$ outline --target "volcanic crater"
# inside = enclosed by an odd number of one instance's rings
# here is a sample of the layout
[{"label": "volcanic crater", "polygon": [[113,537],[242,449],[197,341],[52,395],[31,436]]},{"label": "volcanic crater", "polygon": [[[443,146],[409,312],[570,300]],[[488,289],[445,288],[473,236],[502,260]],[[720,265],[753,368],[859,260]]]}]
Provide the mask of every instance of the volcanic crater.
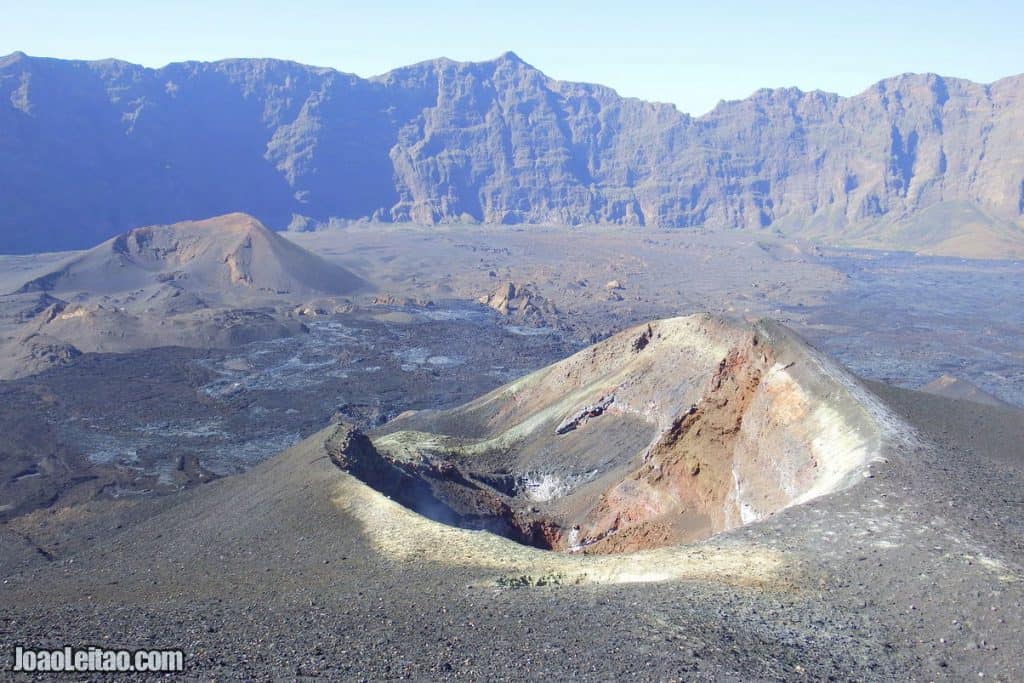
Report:
[{"label": "volcanic crater", "polygon": [[349,425],[339,425],[326,443],[332,462],[390,498],[432,520],[457,527],[486,530],[532,547],[578,553],[624,553],[697,541],[769,516],[780,510],[850,486],[870,474],[870,463],[881,460],[893,417],[851,376],[776,322],[762,321],[748,325],[702,314],[656,321],[630,329],[454,409],[406,413],[368,435]]}]

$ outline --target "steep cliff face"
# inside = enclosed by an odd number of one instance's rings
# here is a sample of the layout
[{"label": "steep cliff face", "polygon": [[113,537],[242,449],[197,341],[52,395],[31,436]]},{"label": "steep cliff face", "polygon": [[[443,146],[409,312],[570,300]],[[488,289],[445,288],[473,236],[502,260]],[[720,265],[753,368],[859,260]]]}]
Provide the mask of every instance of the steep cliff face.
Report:
[{"label": "steep cliff face", "polygon": [[986,85],[931,75],[907,75],[885,80],[854,98],[788,89],[758,91],[746,100],[724,103],[705,116],[693,119],[670,106],[625,98],[602,86],[554,81],[510,52],[488,63],[459,63],[442,59],[402,68],[372,79],[277,60],[231,60],[214,63],[189,62],[152,69],[117,61],[83,62],[33,58],[14,53],[0,62],[0,251],[24,251],[82,247],[134,226],[243,211],[281,229],[297,214],[318,222],[333,217],[422,222],[609,223],[671,227],[769,227],[833,239],[918,248],[963,249],[965,223],[993,240],[1020,241],[1024,207],[1024,146],[1016,134],[1024,124],[1024,76]]}]

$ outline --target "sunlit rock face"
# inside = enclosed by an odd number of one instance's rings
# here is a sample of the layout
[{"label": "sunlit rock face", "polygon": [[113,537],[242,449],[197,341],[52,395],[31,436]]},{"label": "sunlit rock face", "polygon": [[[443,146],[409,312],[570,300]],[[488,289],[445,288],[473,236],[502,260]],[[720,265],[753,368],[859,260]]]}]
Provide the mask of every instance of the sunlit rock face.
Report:
[{"label": "sunlit rock face", "polygon": [[389,221],[647,225],[662,227],[763,228],[944,253],[1003,257],[1007,251],[1024,254],[1019,232],[1024,210],[1024,164],[1018,132],[1024,124],[1024,78],[1017,76],[986,85],[928,74],[887,78],[853,98],[789,88],[760,91],[695,118],[670,106],[622,97],[607,87],[553,80],[510,52],[488,62],[464,63],[441,59],[404,67],[372,79],[283,61],[262,59],[179,63],[154,70],[115,60],[88,62],[42,59],[14,54],[0,60],[0,184],[0,253],[82,248],[137,226],[243,211],[276,228],[309,229],[337,218]]},{"label": "sunlit rock face", "polygon": [[341,427],[332,456],[338,465],[416,512],[448,524],[489,530],[529,545],[572,552],[605,553],[628,552],[699,540],[764,518],[780,510],[856,484],[881,457],[895,420],[854,378],[776,323],[738,324],[706,315],[654,321],[624,332],[455,409],[404,414],[368,437]]}]

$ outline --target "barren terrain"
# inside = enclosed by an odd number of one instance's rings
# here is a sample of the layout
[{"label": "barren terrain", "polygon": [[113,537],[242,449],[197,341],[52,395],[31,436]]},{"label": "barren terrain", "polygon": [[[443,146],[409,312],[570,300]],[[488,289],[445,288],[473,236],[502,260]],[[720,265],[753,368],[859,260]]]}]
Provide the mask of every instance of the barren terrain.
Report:
[{"label": "barren terrain", "polygon": [[588,228],[515,229],[473,226],[389,227],[355,225],[349,229],[287,234],[295,242],[374,279],[380,290],[405,296],[478,298],[508,281],[530,286],[560,310],[558,321],[582,338],[600,338],[625,326],[653,319],[704,311],[751,319],[770,317],[785,323],[858,374],[911,388],[919,388],[946,373],[959,377],[1012,404],[1024,407],[1024,309],[1019,305],[1024,285],[1024,261],[963,259],[899,252],[839,249],[780,238],[767,232],[723,232]]},{"label": "barren terrain", "polygon": [[[737,680],[852,680],[1021,679],[1020,630],[1024,549],[1021,500],[1024,319],[1018,305],[1024,264],[833,249],[782,240],[769,234],[641,231],[600,228],[352,227],[285,237],[366,286],[341,294],[284,287],[209,306],[225,314],[258,314],[285,332],[184,345],[179,337],[135,335],[118,347],[48,358],[0,383],[2,540],[0,646],[86,644],[183,647],[190,675],[206,678],[487,678],[558,677]],[[0,258],[0,283],[10,292],[81,260],[82,254]],[[103,294],[79,288],[30,293],[130,309],[141,331],[157,326],[168,309],[126,303],[135,286]],[[44,312],[25,304],[26,292],[2,297],[9,345]],[[982,405],[911,391],[945,374],[957,377],[928,389],[975,398],[986,392],[1004,405]],[[71,317],[63,342],[84,338]]]}]

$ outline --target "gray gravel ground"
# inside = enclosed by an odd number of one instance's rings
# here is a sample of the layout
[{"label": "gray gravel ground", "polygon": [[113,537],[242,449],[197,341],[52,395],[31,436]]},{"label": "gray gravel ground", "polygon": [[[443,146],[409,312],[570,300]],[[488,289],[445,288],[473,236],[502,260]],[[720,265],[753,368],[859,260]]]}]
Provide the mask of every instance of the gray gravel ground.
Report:
[{"label": "gray gravel ground", "polygon": [[1023,680],[1021,561],[1024,557],[1021,414],[874,385],[874,389],[919,429],[921,445],[890,454],[890,460],[856,488],[781,513],[707,543],[758,543],[786,553],[785,580],[769,587],[737,587],[710,581],[499,589],[483,570],[430,563],[400,563],[377,554],[357,525],[329,501],[341,473],[324,459],[298,448],[244,473],[154,502],[146,515],[135,507],[118,529],[114,511],[81,522],[94,538],[83,547],[68,546],[51,562],[5,535],[0,618],[0,649],[8,656],[15,646],[107,645],[114,647],[182,647],[189,679],[514,679],[557,678],[669,680]]}]

